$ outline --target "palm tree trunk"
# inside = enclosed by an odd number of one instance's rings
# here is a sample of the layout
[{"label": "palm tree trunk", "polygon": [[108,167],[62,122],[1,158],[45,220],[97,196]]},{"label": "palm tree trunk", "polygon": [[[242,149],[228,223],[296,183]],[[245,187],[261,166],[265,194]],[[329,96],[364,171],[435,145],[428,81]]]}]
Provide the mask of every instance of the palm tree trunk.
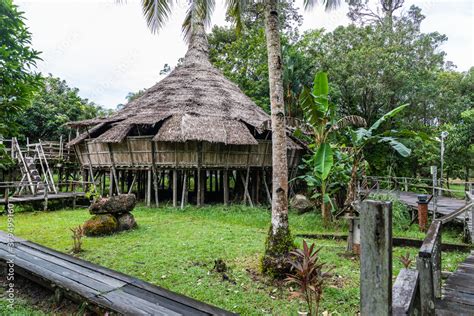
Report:
[{"label": "palm tree trunk", "polygon": [[266,245],[265,254],[263,262],[263,271],[275,276],[280,276],[285,273],[286,260],[286,256],[293,246],[293,241],[289,232],[288,219],[288,175],[284,99],[283,76],[278,10],[277,6],[278,0],[265,0],[265,21],[269,76],[271,110],[272,132],[272,211],[271,226]]}]

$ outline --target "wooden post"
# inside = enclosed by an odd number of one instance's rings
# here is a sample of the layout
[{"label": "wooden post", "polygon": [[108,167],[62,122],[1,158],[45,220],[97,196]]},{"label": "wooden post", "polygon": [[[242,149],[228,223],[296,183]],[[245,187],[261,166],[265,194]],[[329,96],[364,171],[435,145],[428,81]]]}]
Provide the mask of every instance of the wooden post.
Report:
[{"label": "wooden post", "polygon": [[[252,200],[248,191],[248,177],[246,178],[244,178],[243,174],[241,174],[241,178],[242,182],[244,185],[244,203],[247,203],[245,202],[246,198],[248,200],[251,207],[254,207]],[[248,176],[248,173],[247,174]]]},{"label": "wooden post", "polygon": [[48,186],[45,182],[44,189],[44,205],[43,210],[46,211],[48,210]]},{"label": "wooden post", "polygon": [[4,195],[5,203],[5,214],[8,214],[8,210],[9,198],[9,188],[8,185],[5,189]]},{"label": "wooden post", "polygon": [[404,177],[404,186],[405,192],[408,192],[408,181],[406,177]]},{"label": "wooden post", "polygon": [[184,207],[187,194],[187,172],[183,170],[184,174],[182,189],[181,205],[181,209],[185,208]]},{"label": "wooden post", "polygon": [[173,169],[173,186],[172,190],[173,202],[173,207],[177,207],[178,205],[178,200],[177,202],[178,196],[178,177],[177,170],[175,169]]},{"label": "wooden post", "polygon": [[76,207],[77,198],[76,193],[76,188],[75,190],[76,182],[75,184],[74,179],[72,184],[73,196],[73,203],[72,208],[75,209]]},{"label": "wooden post", "polygon": [[433,189],[432,193],[433,197],[433,220],[436,219],[437,211],[437,210],[438,190],[436,189],[437,185],[437,166],[431,166],[432,182]]},{"label": "wooden post", "polygon": [[373,201],[369,200],[363,202],[361,209],[361,246],[360,271],[361,315],[391,315],[392,294],[392,202]]},{"label": "wooden post", "polygon": [[228,174],[228,170],[226,169],[227,170],[223,170],[223,197],[224,205],[226,205],[226,207],[229,203],[229,183]]},{"label": "wooden post", "polygon": [[110,169],[109,176],[109,182],[110,180],[109,189],[109,197],[113,196],[114,188],[114,179],[112,169]]},{"label": "wooden post", "polygon": [[151,205],[151,196],[152,178],[152,171],[150,168],[147,172],[147,186],[146,203],[147,207],[150,207]]},{"label": "wooden post", "polygon": [[158,189],[159,191],[158,178],[158,174],[155,167],[154,169],[153,167],[153,180],[154,186],[155,204],[158,209],[159,206],[159,195]]}]

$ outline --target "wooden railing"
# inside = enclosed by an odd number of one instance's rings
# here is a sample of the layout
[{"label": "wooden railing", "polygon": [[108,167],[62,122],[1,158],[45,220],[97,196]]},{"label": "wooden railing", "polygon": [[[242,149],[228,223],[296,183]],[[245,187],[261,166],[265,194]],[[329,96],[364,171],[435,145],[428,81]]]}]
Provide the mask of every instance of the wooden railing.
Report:
[{"label": "wooden railing", "polygon": [[[407,192],[414,189],[413,188],[426,190],[427,192],[431,192],[434,190],[437,192],[463,193],[466,191],[473,193],[474,187],[474,182],[470,181],[455,181],[443,180],[443,186],[442,187],[436,177],[432,179],[424,178],[399,177],[391,176],[366,176],[361,180],[367,182],[371,186],[375,186],[375,190],[386,189],[390,189]],[[464,189],[447,189],[444,185],[464,185]]]},{"label": "wooden railing", "polygon": [[470,202],[466,205],[451,213],[433,221],[428,230],[425,238],[417,256],[416,265],[416,270],[402,269],[397,278],[394,284],[392,292],[392,311],[394,315],[435,315],[435,301],[442,298],[442,268],[441,239],[443,226],[457,217],[468,211],[474,212],[474,205],[472,193],[465,192]]}]

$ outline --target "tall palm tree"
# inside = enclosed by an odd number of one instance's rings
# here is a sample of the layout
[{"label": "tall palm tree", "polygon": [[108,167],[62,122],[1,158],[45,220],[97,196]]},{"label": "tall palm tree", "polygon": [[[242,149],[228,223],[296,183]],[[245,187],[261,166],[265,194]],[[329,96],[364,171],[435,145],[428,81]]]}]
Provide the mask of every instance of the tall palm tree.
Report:
[{"label": "tall palm tree", "polygon": [[[228,15],[233,18],[238,31],[242,28],[241,18],[246,6],[259,2],[263,2],[265,9],[265,24],[268,60],[272,130],[272,191],[273,195],[272,204],[272,218],[263,261],[263,270],[276,276],[283,275],[287,267],[286,258],[293,245],[288,223],[288,182],[287,149],[284,103],[283,73],[278,10],[279,0],[225,0]],[[183,26],[183,31],[185,38],[190,39],[194,30],[198,29],[200,25],[209,25],[215,5],[215,0],[189,0],[189,6]],[[148,25],[152,32],[156,32],[161,29],[172,12],[172,6],[175,0],[142,0],[143,12]],[[324,4],[327,10],[337,7],[341,0],[304,0],[305,8],[309,9],[319,3]]]}]

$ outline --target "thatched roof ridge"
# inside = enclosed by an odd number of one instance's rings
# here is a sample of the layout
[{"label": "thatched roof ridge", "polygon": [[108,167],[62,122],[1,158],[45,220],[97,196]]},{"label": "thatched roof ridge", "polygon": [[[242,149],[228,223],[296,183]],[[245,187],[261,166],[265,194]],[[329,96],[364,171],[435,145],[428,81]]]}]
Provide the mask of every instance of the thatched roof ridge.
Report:
[{"label": "thatched roof ridge", "polygon": [[[270,129],[270,116],[259,107],[248,97],[242,92],[238,86],[229,80],[218,70],[212,66],[208,59],[208,44],[203,25],[196,23],[183,64],[177,67],[165,78],[150,88],[140,97],[130,102],[122,109],[110,117],[96,121],[92,120],[72,123],[79,126],[101,122],[111,123],[119,122],[120,126],[147,125],[164,122],[154,139],[162,141],[179,141],[194,140],[246,145],[254,144],[257,142],[248,128],[253,127],[259,133]],[[97,139],[98,141],[119,142],[123,139],[125,127],[114,127]],[[188,122],[185,127],[182,122]]]}]

